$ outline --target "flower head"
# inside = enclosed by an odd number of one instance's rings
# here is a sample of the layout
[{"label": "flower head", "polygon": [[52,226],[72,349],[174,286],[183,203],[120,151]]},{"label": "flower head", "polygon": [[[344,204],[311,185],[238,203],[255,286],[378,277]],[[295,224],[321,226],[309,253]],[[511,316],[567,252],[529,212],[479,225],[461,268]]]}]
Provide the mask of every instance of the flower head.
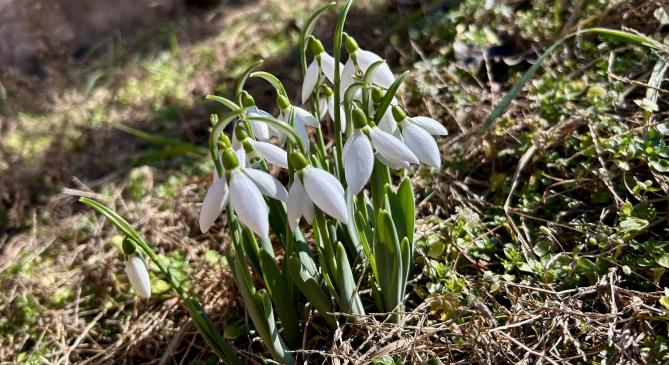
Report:
[{"label": "flower head", "polygon": [[290,116],[292,112],[294,114],[293,123],[292,127],[293,127],[299,136],[308,152],[309,148],[309,140],[308,133],[305,126],[317,127],[316,128],[320,127],[319,121],[309,112],[301,108],[291,105],[287,98],[280,94],[277,98],[277,103],[280,109],[279,119],[284,122],[290,124]]},{"label": "flower head", "polygon": [[132,286],[143,298],[149,298],[151,294],[151,289],[149,275],[144,260],[138,254],[130,254],[126,260],[125,271]]},{"label": "flower head", "polygon": [[241,164],[245,162],[254,167],[257,167],[259,160],[264,160],[273,165],[286,169],[288,168],[287,157],[287,153],[280,147],[268,142],[258,141],[254,140],[247,135],[243,128],[236,126],[234,135],[233,146],[237,151],[241,149],[244,153],[244,158],[240,160]]},{"label": "flower head", "polygon": [[287,201],[288,193],[281,183],[271,175],[261,170],[240,166],[238,155],[230,148],[226,148],[222,155],[223,164],[225,168],[225,178],[221,177],[215,180],[206,195],[200,212],[200,228],[203,233],[209,229],[217,217],[221,214],[229,200],[240,221],[260,237],[269,237],[269,221],[268,216],[269,212],[263,196],[264,195],[277,200]]},{"label": "flower head", "polygon": [[[303,82],[301,96],[301,100],[303,104],[309,99],[320,79],[322,74],[332,83],[334,83],[334,76],[335,62],[334,58],[325,51],[321,42],[312,36],[309,39],[310,48],[314,58],[307,68]],[[340,70],[342,70],[344,66],[340,64]]]},{"label": "flower head", "polygon": [[398,106],[393,106],[392,111],[393,117],[401,131],[401,136],[403,141],[416,156],[420,162],[433,167],[439,167],[441,164],[441,158],[438,146],[431,134],[442,135],[447,133],[444,127],[437,122],[430,118],[424,117],[419,117],[418,119],[408,118],[403,110]]},{"label": "flower head", "polygon": [[293,183],[288,194],[288,201],[287,205],[289,222],[291,230],[294,230],[303,215],[309,223],[313,218],[313,202],[321,211],[345,224],[348,224],[348,214],[343,187],[337,178],[325,170],[315,167],[309,165],[307,160],[300,152],[293,153],[292,160],[296,170]]},{"label": "flower head", "polygon": [[[343,94],[350,85],[354,83],[354,76],[364,74],[371,65],[378,61],[384,60],[375,53],[361,49],[353,38],[344,33],[344,39],[346,48],[349,54],[349,58],[343,68],[341,76],[340,92]],[[386,89],[393,83],[395,79],[393,74],[388,65],[384,63],[375,70],[372,80],[374,84]]]},{"label": "flower head", "polygon": [[358,194],[369,181],[373,168],[375,155],[373,150],[376,150],[379,161],[394,169],[409,167],[409,163],[418,163],[418,159],[410,149],[394,136],[376,126],[370,125],[363,111],[355,107],[351,114],[355,130],[344,146],[343,151],[343,160],[347,184],[354,194]]}]

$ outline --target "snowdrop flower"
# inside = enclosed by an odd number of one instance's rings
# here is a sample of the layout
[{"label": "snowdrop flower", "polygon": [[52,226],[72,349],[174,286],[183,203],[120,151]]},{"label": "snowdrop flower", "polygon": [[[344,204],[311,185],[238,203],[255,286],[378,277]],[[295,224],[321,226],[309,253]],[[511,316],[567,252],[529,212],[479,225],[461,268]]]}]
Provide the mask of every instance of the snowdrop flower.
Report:
[{"label": "snowdrop flower", "polygon": [[151,294],[151,289],[149,275],[144,260],[138,254],[130,254],[126,260],[125,271],[132,286],[139,294],[142,298],[148,299]]},{"label": "snowdrop flower", "polygon": [[[237,126],[234,134],[239,146],[236,151],[241,150],[238,156],[240,163],[244,161],[248,163],[252,166],[256,166],[260,159],[264,160],[273,165],[286,169],[288,168],[287,157],[287,152],[276,145],[266,142],[252,140],[241,127]],[[244,152],[243,158],[242,159],[241,152]]]},{"label": "snowdrop flower", "polygon": [[373,168],[375,155],[374,150],[378,153],[377,158],[386,165],[396,169],[409,167],[409,163],[418,163],[418,159],[411,150],[398,139],[389,133],[382,130],[378,126],[370,125],[362,109],[356,108],[352,112],[352,119],[355,130],[345,144],[343,150],[343,161],[347,185],[354,194],[358,194],[369,181]]},{"label": "snowdrop flower", "polygon": [[[242,102],[243,106],[248,108],[247,115],[250,117],[261,117],[274,118],[271,114],[257,107],[253,98],[247,91],[243,91],[242,98]],[[253,132],[254,137],[259,141],[268,141],[271,136],[270,130],[269,126],[265,123],[257,121],[251,120],[249,123]]]},{"label": "snowdrop flower", "polygon": [[[351,37],[346,34],[344,34],[346,48],[349,54],[349,58],[344,66],[341,75],[340,93],[343,95],[347,88],[354,83],[354,76],[362,76],[372,64],[383,59],[374,53],[366,50],[360,49],[356,41]],[[372,78],[373,83],[385,89],[389,88],[395,79],[392,72],[387,64],[383,63],[376,69]]]},{"label": "snowdrop flower", "polygon": [[300,137],[307,151],[309,150],[309,140],[308,133],[305,126],[309,126],[317,128],[320,127],[319,121],[309,112],[301,108],[291,105],[287,98],[280,94],[277,98],[277,104],[281,111],[278,119],[290,125],[290,115],[292,110],[294,113],[294,123],[292,126]]},{"label": "snowdrop flower", "polygon": [[[335,119],[335,113],[334,92],[330,87],[324,86],[319,103],[320,119],[324,119],[323,118],[327,112],[330,117],[333,122]],[[342,121],[341,130],[342,133],[345,133],[347,124],[345,112],[343,105],[340,105],[340,116]]]},{"label": "snowdrop flower", "polygon": [[[303,105],[308,100],[314,89],[320,79],[321,75],[323,75],[332,83],[334,83],[334,78],[335,62],[334,58],[324,51],[322,43],[312,36],[309,39],[309,44],[314,58],[307,68],[304,78],[302,86],[301,100]],[[340,71],[344,67],[340,62]]]},{"label": "snowdrop flower", "polygon": [[282,201],[287,201],[288,193],[281,183],[271,175],[261,170],[240,166],[237,155],[231,148],[227,148],[222,155],[223,166],[225,167],[225,178],[216,179],[208,191],[203,202],[199,219],[200,229],[202,233],[206,232],[211,226],[217,217],[221,214],[229,200],[240,221],[261,238],[269,237],[269,229],[268,210],[263,195]]},{"label": "snowdrop flower", "polygon": [[338,220],[344,224],[348,224],[348,215],[344,192],[344,189],[338,179],[328,172],[322,169],[310,166],[306,158],[301,153],[297,152],[291,155],[292,161],[296,171],[292,185],[288,194],[287,209],[288,219],[291,230],[295,230],[301,217],[304,216],[306,221],[311,223],[314,213],[313,203],[322,211],[326,214]]},{"label": "snowdrop flower", "polygon": [[439,149],[435,140],[431,135],[444,135],[448,133],[445,128],[435,120],[426,117],[408,118],[403,110],[398,106],[393,106],[392,111],[393,117],[401,131],[401,138],[406,145],[416,156],[421,163],[434,167],[441,167],[441,158]]}]

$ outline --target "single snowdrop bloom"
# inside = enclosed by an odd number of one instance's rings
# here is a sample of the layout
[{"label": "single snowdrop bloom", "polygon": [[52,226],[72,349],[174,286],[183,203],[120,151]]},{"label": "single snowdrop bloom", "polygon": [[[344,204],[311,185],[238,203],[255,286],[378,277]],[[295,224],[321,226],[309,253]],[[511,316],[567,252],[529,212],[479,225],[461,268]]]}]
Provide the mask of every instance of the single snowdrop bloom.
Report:
[{"label": "single snowdrop bloom", "polygon": [[263,160],[273,165],[286,169],[288,168],[287,157],[287,152],[275,145],[267,142],[255,141],[248,136],[243,128],[238,125],[235,129],[235,139],[239,142],[240,148],[244,153],[244,159],[240,157],[241,153],[237,155],[240,162],[244,161],[253,167],[257,167],[260,161]]},{"label": "single snowdrop bloom", "polygon": [[132,286],[139,294],[142,298],[148,299],[151,294],[151,289],[149,275],[144,260],[138,254],[130,254],[126,260],[125,271]]},{"label": "single snowdrop bloom", "polygon": [[[242,98],[242,102],[244,107],[248,108],[247,112],[247,116],[252,117],[259,117],[274,118],[271,114],[257,107],[253,98],[247,91],[243,91]],[[271,136],[271,131],[269,126],[265,123],[259,121],[251,120],[249,123],[253,132],[255,139],[259,141],[268,141]]]},{"label": "single snowdrop bloom", "polygon": [[[319,121],[309,112],[299,107],[292,106],[286,97],[280,94],[277,98],[277,104],[280,109],[280,114],[278,119],[292,126],[299,136],[304,145],[308,153],[309,150],[309,138],[306,126],[318,128],[320,127]],[[294,113],[293,124],[291,125],[290,119],[291,111]]]},{"label": "single snowdrop bloom", "polygon": [[[334,85],[334,78],[335,62],[334,58],[325,51],[321,42],[312,36],[309,36],[309,45],[314,58],[307,68],[304,78],[302,86],[301,100],[303,105],[307,101],[313,92],[321,77],[322,74]],[[340,71],[344,67],[340,62]]]},{"label": "single snowdrop bloom", "polygon": [[345,197],[344,188],[336,177],[324,170],[310,165],[304,155],[299,152],[296,152],[291,155],[291,160],[296,171],[293,182],[289,191],[288,196],[287,209],[288,219],[291,230],[295,230],[301,217],[304,216],[306,221],[311,223],[314,213],[314,209],[312,203],[326,214],[338,220],[344,224],[348,224],[348,215]]},{"label": "single snowdrop bloom", "polygon": [[288,198],[288,193],[281,183],[271,175],[261,170],[240,166],[238,155],[230,148],[226,148],[222,155],[222,160],[225,170],[224,177],[215,180],[206,195],[200,212],[200,228],[203,233],[209,229],[217,217],[221,214],[229,200],[240,221],[252,231],[262,238],[268,237],[269,231],[268,208],[262,195],[285,202]]},{"label": "single snowdrop bloom", "polygon": [[[397,137],[400,137],[398,129],[397,124],[394,119],[391,108],[387,108],[380,120],[378,125],[380,129],[393,135]],[[384,95],[384,93],[380,88],[374,87],[371,94],[373,103],[371,103],[370,108],[371,109],[370,113],[373,113],[373,109],[377,107]],[[391,107],[398,105],[397,98],[393,97],[390,104]]]},{"label": "single snowdrop bloom", "polygon": [[[320,119],[323,119],[326,113],[330,116],[331,120],[334,121],[335,119],[335,110],[334,93],[332,89],[328,86],[324,86],[321,94],[321,98],[319,104]],[[340,105],[340,115],[342,122],[341,129],[341,133],[345,133],[346,131],[347,124],[345,111],[343,105]]]},{"label": "single snowdrop bloom", "polygon": [[373,169],[375,155],[373,150],[376,150],[378,160],[390,167],[396,169],[409,167],[410,163],[418,163],[418,159],[411,150],[398,139],[389,133],[382,130],[369,121],[362,110],[355,107],[352,112],[352,119],[355,130],[345,144],[343,150],[343,162],[347,184],[352,193],[357,194],[362,190],[369,180]]},{"label": "single snowdrop bloom", "polygon": [[[340,93],[343,95],[347,88],[354,83],[354,76],[362,77],[369,67],[376,62],[383,60],[380,56],[372,52],[361,49],[353,38],[344,33],[344,42],[349,55],[349,58],[344,66],[341,75]],[[372,78],[372,83],[385,89],[389,88],[395,79],[392,72],[387,64],[383,63],[376,69]]]},{"label": "single snowdrop bloom", "polygon": [[[402,140],[406,145],[415,155],[421,163],[437,168],[441,166],[441,158],[439,149],[436,141],[429,132],[411,118],[407,117],[405,112],[398,106],[393,106],[392,111],[393,117],[401,131],[401,136]],[[433,130],[438,133],[443,132],[432,123],[423,123]]]}]

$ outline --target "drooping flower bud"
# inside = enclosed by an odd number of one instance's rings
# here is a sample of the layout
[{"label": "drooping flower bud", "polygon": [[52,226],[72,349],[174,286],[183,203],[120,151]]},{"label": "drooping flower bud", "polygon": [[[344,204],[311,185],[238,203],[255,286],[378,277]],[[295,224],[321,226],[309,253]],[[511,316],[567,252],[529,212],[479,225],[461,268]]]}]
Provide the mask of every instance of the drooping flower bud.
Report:
[{"label": "drooping flower bud", "polygon": [[368,120],[365,114],[362,110],[357,107],[354,107],[352,111],[352,118],[353,124],[356,129],[360,129],[365,127],[368,123]]},{"label": "drooping flower bud", "polygon": [[309,165],[308,161],[304,155],[300,152],[292,152],[290,156],[290,160],[295,170],[301,170],[305,168],[305,167]]},{"label": "drooping flower bud", "polygon": [[225,168],[225,169],[229,171],[238,167],[239,163],[238,159],[236,155],[232,149],[227,149],[223,152],[222,157],[222,161]]},{"label": "drooping flower bud", "polygon": [[242,91],[242,103],[243,107],[249,107],[254,106],[256,105],[253,97],[247,92],[246,91]]},{"label": "drooping flower bud", "polygon": [[322,88],[324,96],[327,98],[331,97],[334,93],[333,89],[325,85]]},{"label": "drooping flower bud", "polygon": [[129,256],[126,262],[125,271],[132,286],[143,298],[147,299],[151,296],[151,291],[149,275],[143,259],[139,255],[134,255]]},{"label": "drooping flower bud", "polygon": [[402,108],[396,105],[392,107],[392,115],[396,122],[400,122],[404,121],[407,117],[406,113],[404,112]]},{"label": "drooping flower bud", "polygon": [[276,99],[276,102],[280,109],[281,110],[283,110],[289,107],[290,105],[290,103],[288,99],[283,95],[278,95]]},{"label": "drooping flower bud", "polygon": [[222,133],[221,134],[219,137],[219,142],[223,147],[227,148],[231,146],[232,144],[229,138],[226,134]]},{"label": "drooping flower bud", "polygon": [[350,37],[347,33],[343,33],[345,47],[350,56],[351,55],[354,54],[359,48],[358,44],[357,43],[354,38]]},{"label": "drooping flower bud", "polygon": [[309,44],[310,50],[314,57],[316,57],[320,55],[320,54],[324,52],[324,48],[322,44],[319,40],[312,36],[310,36],[309,39]]},{"label": "drooping flower bud", "polygon": [[238,141],[244,141],[248,136],[246,132],[241,126],[237,126],[235,129],[235,136]]},{"label": "drooping flower bud", "polygon": [[384,95],[384,93],[380,88],[375,86],[375,87],[372,88],[372,94],[371,92],[373,102],[376,104],[380,103]]}]

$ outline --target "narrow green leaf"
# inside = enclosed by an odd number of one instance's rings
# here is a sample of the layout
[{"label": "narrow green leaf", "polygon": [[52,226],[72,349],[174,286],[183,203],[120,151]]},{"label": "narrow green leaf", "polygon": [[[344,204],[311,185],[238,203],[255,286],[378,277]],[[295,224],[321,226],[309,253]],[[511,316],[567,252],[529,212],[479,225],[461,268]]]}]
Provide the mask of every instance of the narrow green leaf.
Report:
[{"label": "narrow green leaf", "polygon": [[238,105],[234,102],[224,97],[213,95],[208,95],[207,94],[206,99],[219,102],[229,109],[230,111],[234,111],[240,109],[240,106]]},{"label": "narrow green leaf", "polygon": [[406,71],[396,78],[396,79],[390,86],[384,95],[376,109],[374,115],[374,120],[376,124],[378,124],[388,108],[389,107],[399,88],[404,81],[408,75],[408,71]]},{"label": "narrow green leaf", "polygon": [[260,265],[259,252],[258,245],[254,235],[247,227],[242,228],[241,242],[245,256],[248,260],[254,270],[260,275],[262,275],[262,270]]},{"label": "narrow green leaf", "polygon": [[284,282],[283,277],[276,264],[275,258],[266,251],[262,250],[259,252],[260,264],[265,285],[272,299],[284,329],[284,335],[290,348],[295,349],[299,348],[300,334],[298,323],[298,316],[296,310],[296,304],[290,295],[290,291],[287,284]]},{"label": "narrow green leaf", "polygon": [[250,77],[254,78],[256,77],[264,79],[268,82],[275,88],[277,93],[284,96],[288,98],[284,87],[280,80],[273,75],[267,72],[261,71],[255,71],[250,74]]},{"label": "narrow green leaf", "polygon": [[306,74],[307,65],[306,58],[306,39],[312,34],[314,29],[317,22],[324,13],[328,9],[336,5],[336,2],[331,2],[322,6],[315,12],[311,16],[307,21],[303,29],[299,40],[300,58],[301,65],[302,75]]},{"label": "narrow green leaf", "polygon": [[400,245],[392,217],[388,211],[381,209],[377,217],[377,222],[374,246],[374,253],[379,277],[378,280],[384,302],[385,310],[389,312],[395,310],[398,306],[400,298],[398,298],[399,287],[403,280],[403,275]]},{"label": "narrow green leaf", "polygon": [[359,296],[356,283],[351,269],[345,249],[342,243],[338,241],[336,252],[336,258],[338,263],[337,278],[338,278],[337,282],[339,285],[340,299],[344,302],[339,304],[343,307],[342,310],[346,312],[358,315],[364,315],[365,311]]},{"label": "narrow green leaf", "polygon": [[177,148],[185,153],[191,153],[203,156],[207,154],[207,149],[203,147],[185,142],[181,140],[162,136],[157,134],[150,133],[119,123],[109,123],[112,127],[139,138],[145,141],[168,147]]},{"label": "narrow green leaf", "polygon": [[360,241],[360,237],[358,235],[358,231],[355,218],[355,206],[353,196],[353,194],[350,189],[346,189],[346,198],[348,221],[352,223],[347,225],[346,226],[347,231],[356,252],[358,256],[362,256],[363,252],[363,248]]},{"label": "narrow green leaf", "polygon": [[377,68],[383,64],[387,63],[386,62],[385,60],[379,60],[370,65],[364,74],[362,82],[367,87],[371,87],[372,83],[372,78]]},{"label": "narrow green leaf", "polygon": [[241,76],[238,80],[235,87],[235,94],[239,107],[243,106],[242,96],[242,92],[244,88],[246,82],[248,78],[256,68],[260,66],[264,62],[260,60],[250,65],[244,72],[243,72]]},{"label": "narrow green leaf", "polygon": [[329,297],[324,291],[322,287],[318,284],[316,280],[305,268],[300,259],[293,255],[288,258],[287,264],[289,275],[300,291],[327,322],[330,327],[336,328],[336,322],[334,317],[331,313],[333,312],[331,303]]}]

